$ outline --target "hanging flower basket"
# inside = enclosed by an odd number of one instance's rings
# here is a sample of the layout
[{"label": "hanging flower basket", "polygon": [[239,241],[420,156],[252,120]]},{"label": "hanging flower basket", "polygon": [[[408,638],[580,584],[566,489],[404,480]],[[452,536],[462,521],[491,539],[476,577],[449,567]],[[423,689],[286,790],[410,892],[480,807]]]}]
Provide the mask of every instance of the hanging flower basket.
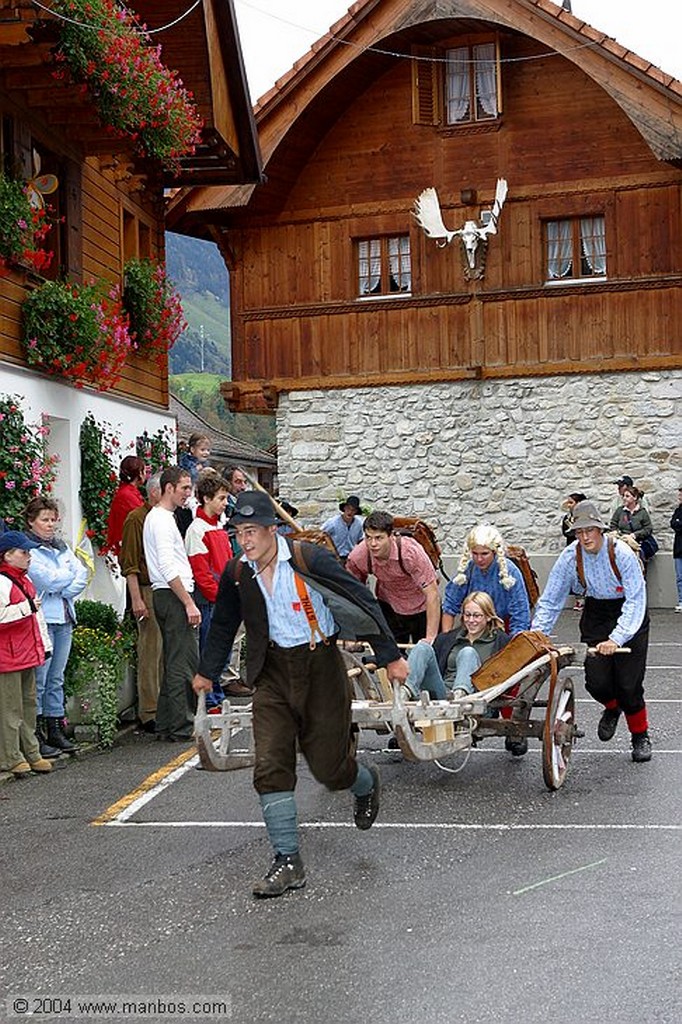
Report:
[{"label": "hanging flower basket", "polygon": [[89,383],[102,392],[109,389],[120,381],[123,366],[131,348],[128,319],[122,307],[120,288],[116,285],[104,297],[96,286],[48,281],[28,295],[23,305],[23,338],[27,362],[47,373],[72,380],[77,388]]},{"label": "hanging flower basket", "polygon": [[161,47],[151,45],[144,26],[136,15],[114,0],[53,0],[52,11],[72,20],[60,22],[60,39],[55,56],[60,65],[57,75],[81,84],[90,93],[102,121],[117,136],[131,138],[139,155],[172,163],[192,152],[199,141],[203,123],[194,103],[192,94],[186,90],[176,72],[168,70],[161,61]]},{"label": "hanging flower basket", "polygon": [[0,394],[0,514],[8,526],[14,529],[23,529],[23,510],[30,500],[40,494],[51,493],[59,456],[46,454],[46,442],[50,429],[45,421],[36,427],[29,426],[25,421],[20,397]]},{"label": "hanging flower basket", "polygon": [[179,296],[167,278],[164,266],[150,259],[131,259],[125,264],[124,273],[123,304],[129,318],[130,330],[134,346],[145,357],[154,359],[159,369],[165,369],[167,355],[187,325],[184,316]]},{"label": "hanging flower basket", "polygon": [[53,254],[43,249],[41,244],[50,229],[50,224],[45,218],[45,210],[33,208],[30,202],[25,184],[8,177],[0,171],[0,277],[10,263],[24,264],[41,274],[49,266]]}]

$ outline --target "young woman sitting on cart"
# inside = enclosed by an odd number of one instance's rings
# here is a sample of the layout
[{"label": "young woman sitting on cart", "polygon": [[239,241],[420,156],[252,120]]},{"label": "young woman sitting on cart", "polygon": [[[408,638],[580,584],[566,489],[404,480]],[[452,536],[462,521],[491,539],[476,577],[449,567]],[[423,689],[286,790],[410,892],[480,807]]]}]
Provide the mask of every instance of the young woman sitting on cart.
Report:
[{"label": "young woman sitting on cart", "polygon": [[418,643],[408,655],[409,675],[403,687],[403,698],[410,700],[417,699],[420,692],[425,689],[433,699],[446,699],[450,691],[456,697],[463,696],[475,690],[470,678],[481,665],[505,646],[509,639],[504,629],[504,624],[497,614],[492,600],[488,594],[476,590],[465,598],[462,608],[462,626],[438,635],[432,646],[423,642]]}]

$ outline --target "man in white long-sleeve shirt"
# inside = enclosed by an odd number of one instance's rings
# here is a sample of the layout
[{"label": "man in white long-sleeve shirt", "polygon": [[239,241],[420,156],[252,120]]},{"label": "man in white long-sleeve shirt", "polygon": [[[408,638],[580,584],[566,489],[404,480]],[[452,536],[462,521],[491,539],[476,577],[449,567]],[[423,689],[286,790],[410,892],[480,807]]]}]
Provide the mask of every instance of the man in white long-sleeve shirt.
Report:
[{"label": "man in white long-sleeve shirt", "polygon": [[143,543],[153,598],[154,610],[163,638],[164,675],[160,688],[156,717],[156,733],[159,738],[179,742],[190,740],[192,736],[195,701],[191,683],[198,666],[198,631],[201,615],[193,599],[194,582],[185,546],[174,516],[175,509],[183,505],[192,491],[191,477],[187,471],[177,467],[170,467],[163,472],[160,479],[161,498],[156,506],[150,510],[144,522]]},{"label": "man in white long-sleeve shirt", "polygon": [[[586,594],[585,603],[580,622],[581,640],[597,650],[596,655],[587,657],[585,664],[586,689],[604,707],[597,730],[599,739],[608,742],[615,733],[620,715],[624,713],[631,736],[633,762],[650,761],[652,752],[648,731],[648,720],[643,687],[648,646],[649,628],[645,582],[639,558],[626,543],[603,536],[607,528],[591,500],[574,505],[572,526],[578,539],[566,547],[551,570],[547,584],[535,609],[531,628],[549,634],[557,620],[569,593]],[[618,648],[628,646],[632,653],[616,653]]]}]

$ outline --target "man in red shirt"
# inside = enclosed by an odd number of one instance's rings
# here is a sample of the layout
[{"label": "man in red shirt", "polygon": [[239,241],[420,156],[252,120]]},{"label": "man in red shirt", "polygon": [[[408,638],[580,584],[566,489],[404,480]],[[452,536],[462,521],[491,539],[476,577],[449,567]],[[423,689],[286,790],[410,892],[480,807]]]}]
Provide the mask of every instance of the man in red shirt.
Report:
[{"label": "man in red shirt", "polygon": [[431,644],[440,630],[440,599],[435,569],[421,545],[411,537],[396,535],[393,531],[393,517],[387,512],[372,512],[364,521],[364,539],[351,551],[345,567],[364,584],[370,574],[376,577],[376,597],[398,643],[418,642],[422,638]]}]

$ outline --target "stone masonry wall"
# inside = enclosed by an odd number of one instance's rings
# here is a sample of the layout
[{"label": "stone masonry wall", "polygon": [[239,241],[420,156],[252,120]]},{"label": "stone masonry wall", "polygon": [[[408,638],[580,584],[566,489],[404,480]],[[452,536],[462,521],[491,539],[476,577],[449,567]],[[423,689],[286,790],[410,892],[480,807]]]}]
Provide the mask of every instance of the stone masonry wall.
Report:
[{"label": "stone masonry wall", "polygon": [[607,517],[616,492],[612,480],[627,472],[647,494],[661,551],[671,551],[672,536],[669,523],[682,479],[682,373],[673,371],[476,381],[291,393],[281,396],[277,419],[280,494],[299,508],[301,525],[318,525],[338,510],[339,499],[351,493],[360,495],[364,507],[423,517],[435,527],[445,555],[458,556],[467,531],[482,519],[493,522],[509,542],[523,544],[531,554],[557,554],[563,546],[560,505],[567,492],[584,491]]}]

